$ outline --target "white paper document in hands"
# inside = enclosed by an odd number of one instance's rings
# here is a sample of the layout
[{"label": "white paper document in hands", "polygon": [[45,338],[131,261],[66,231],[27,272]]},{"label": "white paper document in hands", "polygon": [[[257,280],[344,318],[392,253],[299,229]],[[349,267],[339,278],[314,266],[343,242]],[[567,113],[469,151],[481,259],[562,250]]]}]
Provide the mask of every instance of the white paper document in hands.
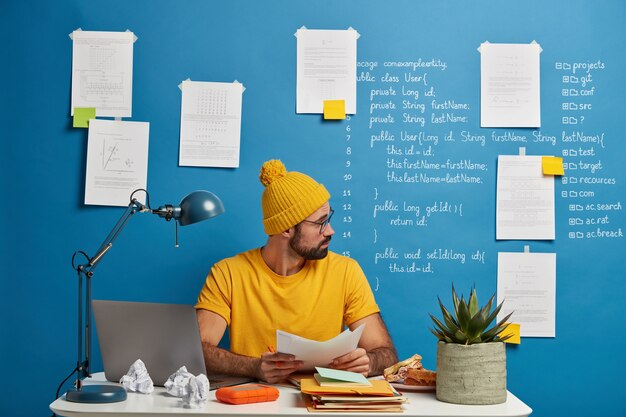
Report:
[{"label": "white paper document in hands", "polygon": [[352,331],[348,329],[332,339],[322,342],[311,340],[279,330],[276,331],[277,343],[277,351],[283,353],[291,354],[295,356],[297,360],[301,360],[305,362],[300,371],[314,370],[315,366],[327,367],[333,359],[346,354],[356,349],[365,326],[365,323]]}]

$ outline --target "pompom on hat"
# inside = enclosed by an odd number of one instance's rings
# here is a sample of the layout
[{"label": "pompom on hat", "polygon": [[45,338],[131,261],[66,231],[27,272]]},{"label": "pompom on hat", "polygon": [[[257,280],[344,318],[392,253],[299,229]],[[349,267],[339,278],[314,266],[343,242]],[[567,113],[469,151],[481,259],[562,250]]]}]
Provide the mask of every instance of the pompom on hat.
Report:
[{"label": "pompom on hat", "polygon": [[330,199],[330,195],[324,186],[305,174],[294,171],[288,172],[281,160],[269,160],[261,167],[259,179],[265,187],[262,198],[263,223],[266,234],[273,235],[285,231],[299,223],[321,207],[326,202]]}]

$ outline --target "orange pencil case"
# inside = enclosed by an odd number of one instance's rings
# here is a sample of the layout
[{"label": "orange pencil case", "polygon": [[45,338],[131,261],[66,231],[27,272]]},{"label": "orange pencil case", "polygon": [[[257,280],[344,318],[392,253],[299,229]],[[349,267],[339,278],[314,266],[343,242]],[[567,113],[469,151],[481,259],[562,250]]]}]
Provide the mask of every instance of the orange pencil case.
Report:
[{"label": "orange pencil case", "polygon": [[274,387],[253,383],[230,387],[224,387],[217,389],[215,396],[219,401],[231,404],[245,404],[261,402],[275,401],[279,396],[279,391]]}]

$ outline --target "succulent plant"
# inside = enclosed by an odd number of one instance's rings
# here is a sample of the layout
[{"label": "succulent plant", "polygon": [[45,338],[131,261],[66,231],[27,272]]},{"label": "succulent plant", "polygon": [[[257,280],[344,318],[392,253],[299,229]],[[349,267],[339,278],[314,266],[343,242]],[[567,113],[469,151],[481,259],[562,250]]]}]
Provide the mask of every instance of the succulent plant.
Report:
[{"label": "succulent plant", "polygon": [[501,332],[506,328],[506,323],[512,313],[509,314],[490,328],[487,329],[497,316],[502,307],[502,302],[491,312],[492,305],[496,295],[495,293],[483,307],[479,307],[477,294],[475,288],[472,289],[467,303],[462,295],[460,300],[455,291],[454,286],[452,286],[452,297],[454,305],[454,316],[449,312],[438,297],[439,303],[443,316],[443,323],[431,314],[429,314],[435,325],[435,329],[430,329],[433,334],[441,341],[449,343],[464,344],[468,345],[473,344],[503,341],[509,338],[510,335],[500,336]]}]

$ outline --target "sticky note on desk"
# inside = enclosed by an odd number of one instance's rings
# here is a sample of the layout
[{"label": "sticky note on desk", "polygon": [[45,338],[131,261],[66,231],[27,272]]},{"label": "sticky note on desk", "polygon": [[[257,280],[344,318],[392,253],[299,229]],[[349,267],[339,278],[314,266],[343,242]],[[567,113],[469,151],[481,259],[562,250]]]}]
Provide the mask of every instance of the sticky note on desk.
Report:
[{"label": "sticky note on desk", "polygon": [[78,108],[77,106],[74,110],[73,123],[73,127],[78,128],[88,128],[88,123],[90,119],[95,119],[96,115],[96,108]]},{"label": "sticky note on desk", "polygon": [[511,335],[510,339],[505,340],[505,343],[518,344],[522,343],[521,342],[520,324],[510,323],[508,323],[506,328],[503,330],[501,334],[502,336]]},{"label": "sticky note on desk", "polygon": [[563,160],[561,157],[543,156],[542,159],[542,170],[544,175],[564,175]]},{"label": "sticky note on desk", "polygon": [[315,367],[320,377],[316,377],[320,386],[346,385],[355,384],[361,386],[371,386],[371,382],[363,375],[359,373],[320,367]]},{"label": "sticky note on desk", "polygon": [[324,100],[324,119],[333,120],[340,120],[346,118],[345,104],[345,100]]}]

